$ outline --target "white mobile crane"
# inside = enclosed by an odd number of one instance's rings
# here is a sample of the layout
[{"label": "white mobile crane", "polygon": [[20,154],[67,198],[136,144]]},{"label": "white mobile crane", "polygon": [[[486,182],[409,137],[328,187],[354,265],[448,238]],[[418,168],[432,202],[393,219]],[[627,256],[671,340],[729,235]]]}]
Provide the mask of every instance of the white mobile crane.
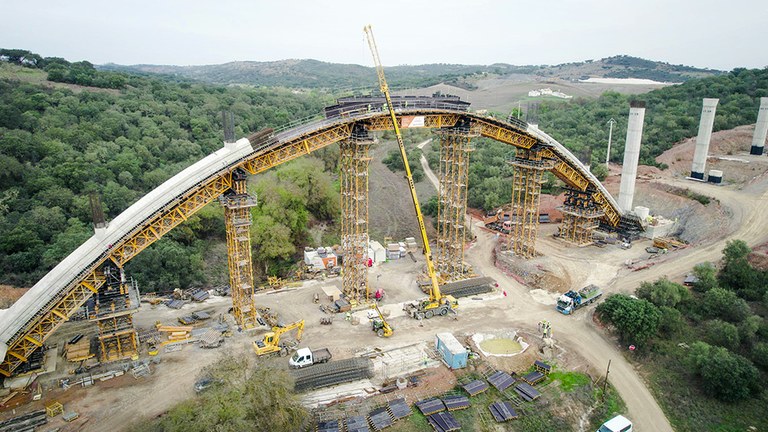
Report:
[{"label": "white mobile crane", "polygon": [[412,317],[418,319],[431,318],[435,315],[446,315],[458,308],[458,301],[452,296],[441,293],[432,257],[424,222],[412,176],[403,140],[392,103],[382,64],[380,59],[371,26],[367,25],[364,29],[370,49],[372,53],[377,73],[381,91],[386,99],[386,108],[390,115],[405,169],[406,175],[418,221],[426,259],[427,271],[431,281],[430,297],[413,303],[405,303],[404,310]]}]

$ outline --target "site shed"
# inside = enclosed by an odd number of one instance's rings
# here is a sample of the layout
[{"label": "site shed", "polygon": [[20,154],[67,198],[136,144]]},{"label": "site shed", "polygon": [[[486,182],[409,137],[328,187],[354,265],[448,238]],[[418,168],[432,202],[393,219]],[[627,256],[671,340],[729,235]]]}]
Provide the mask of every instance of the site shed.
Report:
[{"label": "site shed", "polygon": [[450,333],[437,333],[435,344],[438,352],[443,360],[450,369],[459,369],[467,366],[468,352],[466,348]]}]

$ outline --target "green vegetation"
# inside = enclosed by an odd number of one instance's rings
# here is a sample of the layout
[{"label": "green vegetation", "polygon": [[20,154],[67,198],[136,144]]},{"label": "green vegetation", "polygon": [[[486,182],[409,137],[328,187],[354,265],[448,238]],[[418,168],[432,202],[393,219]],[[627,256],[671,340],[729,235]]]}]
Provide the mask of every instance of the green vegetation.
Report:
[{"label": "green vegetation", "polygon": [[[575,98],[568,103],[558,103],[542,102],[539,108],[539,126],[578,155],[586,148],[591,148],[593,161],[605,160],[608,130],[606,123],[611,117],[617,120],[614,130],[625,130],[629,100],[645,101],[647,107],[640,156],[641,164],[656,165],[655,158],[674,144],[684,138],[695,136],[701,109],[701,99],[705,97],[719,97],[719,101],[714,126],[715,131],[727,129],[755,122],[760,98],[768,95],[768,69],[757,70],[737,69],[724,75],[688,81],[679,85],[665,87],[645,94],[628,96],[613,92],[607,92],[595,100]],[[615,133],[611,156],[612,162],[621,162],[624,145],[624,135]]]},{"label": "green vegetation", "polygon": [[[698,265],[694,272],[701,278],[692,291],[665,279],[642,284],[636,293],[639,300],[623,295],[611,295],[598,308],[601,319],[614,325],[625,343],[645,342],[640,348],[637,360],[647,367],[652,387],[676,430],[685,431],[727,431],[746,430],[750,426],[762,427],[768,394],[764,389],[768,383],[768,323],[765,319],[765,307],[760,300],[765,296],[768,272],[753,268],[746,259],[750,250],[743,241],[735,240],[727,243],[723,253],[723,265],[718,271],[710,264]],[[639,335],[634,333],[636,323],[654,322],[659,318],[658,332],[649,334],[647,326],[642,327]],[[632,314],[617,315],[616,310],[628,309]],[[630,316],[630,323],[620,322]]]},{"label": "green vegetation", "polygon": [[300,403],[293,389],[293,383],[287,371],[263,366],[255,367],[248,362],[248,356],[242,357],[226,356],[203,372],[203,377],[210,378],[214,383],[197,397],[181,403],[156,420],[147,420],[132,427],[132,432],[175,432],[242,431],[247,430],[268,431],[299,431],[308,419],[308,412]]},{"label": "green vegetation", "polygon": [[[89,91],[74,92],[67,89],[0,79],[0,246],[0,283],[21,286],[31,285],[92,234],[88,193],[95,192],[101,196],[103,210],[110,220],[142,196],[173,175],[222,145],[221,110],[231,110],[236,116],[236,136],[242,136],[267,126],[276,126],[320,112],[329,100],[316,93],[294,94],[286,90],[226,88],[207,85],[175,83],[155,78],[127,75],[127,87],[119,92]],[[208,240],[223,240],[223,227],[220,215],[211,210],[200,214],[143,253],[128,269],[147,288],[165,291],[206,283],[202,265],[206,251],[216,243]],[[296,205],[309,207],[307,221],[319,220],[332,223],[328,213],[334,209],[305,196],[298,196]],[[312,165],[318,187],[327,187],[329,181],[322,169]],[[284,188],[302,189],[302,178],[287,175],[281,182],[298,184]],[[290,235],[294,245],[306,241],[305,230]],[[28,69],[6,63],[4,67]]]}]

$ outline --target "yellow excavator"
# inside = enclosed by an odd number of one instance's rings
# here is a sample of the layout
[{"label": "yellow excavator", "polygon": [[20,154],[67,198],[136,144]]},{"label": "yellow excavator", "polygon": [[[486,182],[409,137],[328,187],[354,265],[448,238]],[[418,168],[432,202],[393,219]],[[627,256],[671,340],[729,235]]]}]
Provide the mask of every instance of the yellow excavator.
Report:
[{"label": "yellow excavator", "polygon": [[391,98],[371,26],[364,26],[364,30],[373,57],[381,90],[386,100],[386,108],[390,116],[405,169],[413,203],[417,217],[427,265],[427,272],[431,282],[430,296],[426,299],[404,305],[404,310],[413,318],[420,319],[431,318],[436,315],[446,316],[450,311],[455,313],[458,306],[457,300],[453,296],[441,294],[440,288],[432,257],[423,217],[418,200],[403,140],[392,103]]},{"label": "yellow excavator", "polygon": [[272,331],[265,334],[263,340],[258,340],[253,342],[253,348],[255,353],[259,356],[275,353],[280,353],[280,355],[288,355],[288,349],[284,346],[280,346],[280,336],[285,333],[294,329],[297,329],[296,341],[300,341],[303,333],[304,325],[304,320],[298,321],[283,327],[272,327]]}]

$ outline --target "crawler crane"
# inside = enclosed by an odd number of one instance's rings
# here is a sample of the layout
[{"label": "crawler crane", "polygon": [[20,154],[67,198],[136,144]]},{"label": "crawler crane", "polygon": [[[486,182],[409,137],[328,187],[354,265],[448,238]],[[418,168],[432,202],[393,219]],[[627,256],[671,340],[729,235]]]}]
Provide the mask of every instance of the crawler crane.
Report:
[{"label": "crawler crane", "polygon": [[423,218],[416,192],[403,140],[391,99],[383,68],[373,34],[371,26],[367,25],[364,29],[371,52],[373,56],[381,91],[386,99],[386,108],[390,116],[405,169],[406,175],[417,217],[427,265],[427,271],[431,281],[430,297],[413,303],[407,303],[403,309],[412,317],[418,319],[430,318],[437,314],[444,316],[458,308],[458,301],[451,295],[442,295],[433,262],[431,252]]}]

